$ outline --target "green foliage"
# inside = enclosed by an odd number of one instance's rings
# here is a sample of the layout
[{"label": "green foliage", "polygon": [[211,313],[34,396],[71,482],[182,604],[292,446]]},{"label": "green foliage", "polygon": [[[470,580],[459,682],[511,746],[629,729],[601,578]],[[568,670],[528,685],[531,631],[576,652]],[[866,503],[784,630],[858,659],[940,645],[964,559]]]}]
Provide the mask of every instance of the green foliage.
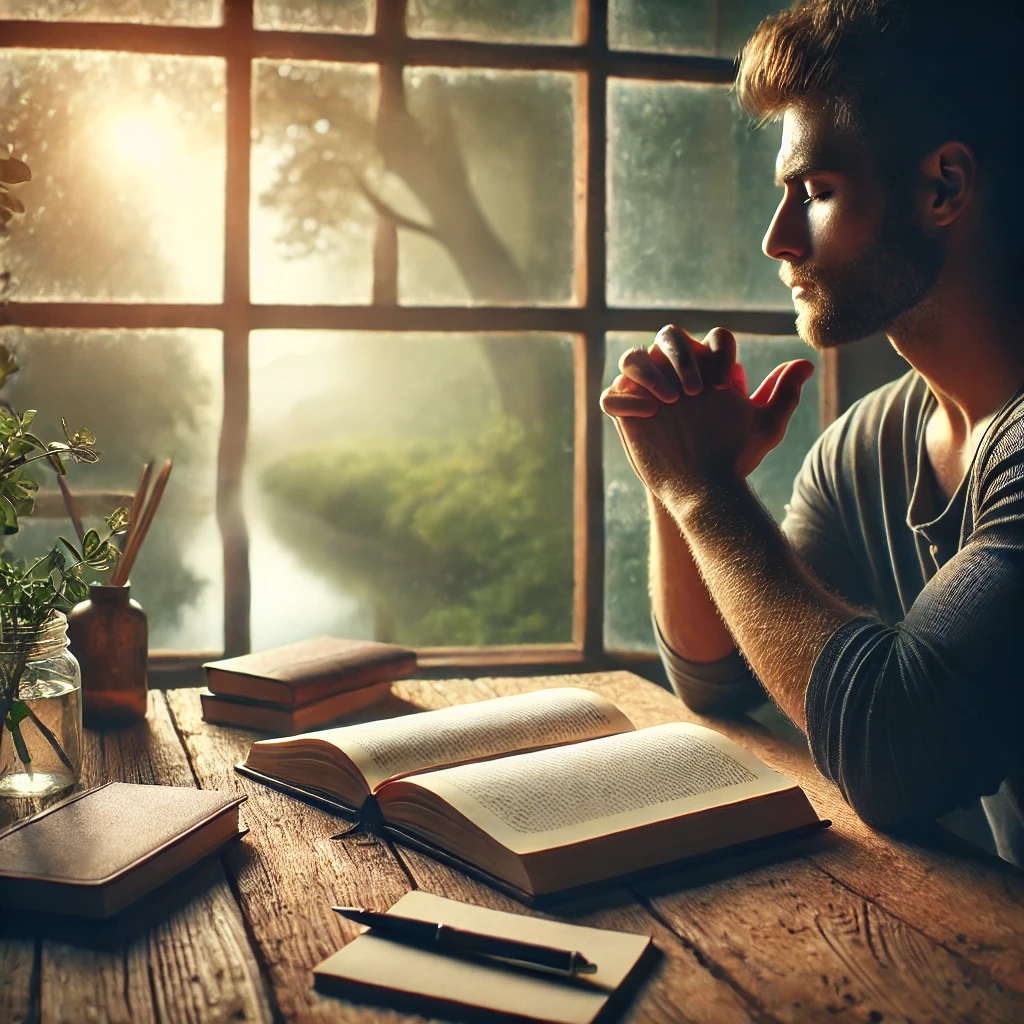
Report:
[{"label": "green foliage", "polygon": [[[88,596],[88,586],[83,579],[83,570],[103,571],[112,567],[120,553],[111,538],[127,529],[129,510],[120,508],[106,518],[109,532],[104,537],[93,528],[82,535],[81,549],[62,536],[47,553],[33,561],[12,561],[0,554],[0,641],[5,651],[0,660],[0,721],[11,733],[19,758],[26,764],[31,760],[20,726],[25,717],[31,718],[65,764],[71,764],[53,734],[39,722],[27,703],[17,699],[18,688],[36,633],[54,613],[68,611],[74,604]],[[0,406],[0,520],[4,534],[18,533],[21,518],[32,513],[38,483],[27,468],[33,462],[46,461],[60,476],[66,474],[66,462],[95,463],[99,458],[95,437],[87,428],[72,432],[62,418],[61,423],[64,440],[45,442],[28,429],[36,417],[35,409],[22,413]],[[17,360],[7,348],[0,344],[0,368],[5,378],[18,370]]]},{"label": "green foliage", "polygon": [[[339,443],[312,449],[269,463],[262,472],[262,486],[292,512],[278,526],[301,555],[336,577],[392,620],[395,640],[422,645],[565,642],[571,637],[573,570],[571,454],[551,448],[550,439],[531,434],[515,420],[503,419],[484,434],[447,441]],[[327,555],[309,523],[330,524],[333,532]]]}]

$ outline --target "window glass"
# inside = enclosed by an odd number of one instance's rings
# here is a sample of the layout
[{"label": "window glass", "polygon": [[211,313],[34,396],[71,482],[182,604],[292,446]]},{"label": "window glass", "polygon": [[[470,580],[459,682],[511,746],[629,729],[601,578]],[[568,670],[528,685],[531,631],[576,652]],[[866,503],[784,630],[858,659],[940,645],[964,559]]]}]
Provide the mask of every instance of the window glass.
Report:
[{"label": "window glass", "polygon": [[[612,419],[603,418],[606,534],[605,644],[612,649],[654,649],[647,582],[648,520],[645,490],[629,465]],[[820,430],[818,373],[804,385],[801,401],[790,422],[785,438],[763,461],[750,477],[751,485],[777,521],[782,521],[797,472]],[[775,366],[792,359],[807,357],[820,366],[819,356],[797,337],[759,337],[737,333],[738,353],[752,392]],[[630,346],[651,344],[650,335],[637,333],[617,333],[608,336],[605,381],[607,387],[618,374],[618,359]]]},{"label": "window glass", "polygon": [[446,70],[413,68],[405,72],[407,103],[416,125],[397,133],[384,184],[388,200],[402,213],[432,228],[432,237],[413,231],[399,231],[399,300],[411,304],[565,304],[572,301],[576,221],[574,203],[574,75],[566,73]]},{"label": "window glass", "polygon": [[254,64],[253,87],[254,93],[251,213],[251,286],[253,302],[268,303],[354,304],[370,302],[373,286],[372,257],[375,214],[357,185],[364,177],[376,184],[382,173],[374,139],[374,120],[377,103],[378,73],[376,66],[309,62],[258,61]]},{"label": "window glass", "polygon": [[780,196],[774,186],[774,166],[782,129],[777,124],[752,132],[726,86],[612,80],[609,85],[608,137],[608,302],[615,306],[790,309],[790,297],[776,276],[778,264],[762,254],[760,246]]},{"label": "window glass", "polygon": [[673,53],[689,53],[713,56],[734,57],[763,18],[781,8],[780,0],[609,0],[609,39],[611,47],[616,49]]},{"label": "window glass", "polygon": [[28,211],[12,228],[16,243],[5,246],[4,261],[15,279],[12,297],[20,301],[220,302],[223,294],[225,139],[225,66],[220,59],[77,51],[44,51],[25,49],[5,53],[7,73],[0,82],[0,134],[31,167],[34,179],[18,192]]},{"label": "window glass", "polygon": [[459,38],[491,42],[523,42],[569,44],[574,41],[574,0],[516,0],[515,4],[504,0],[409,0],[406,15],[406,28],[410,36]]},{"label": "window glass", "polygon": [[266,30],[329,32],[360,34],[372,32],[375,15],[375,5],[373,0],[254,0],[254,24],[257,29]]},{"label": "window glass", "polygon": [[[38,409],[31,429],[44,441],[62,439],[61,416],[72,431],[86,427],[95,434],[102,458],[94,465],[70,465],[66,480],[81,506],[86,528],[106,529],[103,518],[136,489],[145,460],[173,457],[174,467],[161,503],[131,574],[132,595],[148,613],[150,649],[223,650],[223,556],[215,513],[216,461],[222,410],[221,333],[209,330],[127,331],[31,330],[11,327],[0,330],[0,342],[14,349],[22,368],[4,383],[0,397],[17,410]],[[52,472],[42,461],[33,465],[42,490],[36,514],[23,521],[22,532],[3,541],[14,557],[39,556],[51,548],[58,535],[75,538]]]},{"label": "window glass", "polygon": [[251,337],[251,414],[245,498],[251,533],[253,646],[260,649],[324,632],[422,645],[570,642],[572,635],[573,557],[573,390],[571,338],[546,335],[427,335],[333,332],[257,331]]},{"label": "window glass", "polygon": [[52,21],[130,23],[190,26],[214,26],[222,23],[222,0],[1,0],[0,5],[0,20],[37,20]]}]

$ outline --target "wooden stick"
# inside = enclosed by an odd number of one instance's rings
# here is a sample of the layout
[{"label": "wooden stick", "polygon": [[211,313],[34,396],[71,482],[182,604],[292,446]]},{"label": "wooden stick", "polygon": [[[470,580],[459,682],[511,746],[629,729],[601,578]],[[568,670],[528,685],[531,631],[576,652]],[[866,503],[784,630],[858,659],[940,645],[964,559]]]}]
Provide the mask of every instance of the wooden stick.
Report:
[{"label": "wooden stick", "polygon": [[83,543],[85,530],[77,504],[63,475],[57,474],[58,483],[69,515],[80,543]]},{"label": "wooden stick", "polygon": [[137,528],[132,532],[124,553],[116,568],[111,582],[112,586],[123,586],[127,581],[129,574],[157,510],[167,483],[172,467],[172,460],[168,459],[164,465],[153,488],[152,493],[141,512]]},{"label": "wooden stick", "polygon": [[124,542],[126,547],[131,534],[134,530],[144,507],[154,462],[150,460],[144,465],[140,481],[136,491],[130,512],[129,530]]}]

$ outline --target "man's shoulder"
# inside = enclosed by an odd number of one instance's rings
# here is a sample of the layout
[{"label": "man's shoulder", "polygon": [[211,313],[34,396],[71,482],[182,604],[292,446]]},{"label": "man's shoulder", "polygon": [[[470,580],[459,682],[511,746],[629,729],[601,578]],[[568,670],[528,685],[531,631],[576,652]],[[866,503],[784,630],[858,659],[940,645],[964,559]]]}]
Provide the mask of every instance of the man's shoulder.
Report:
[{"label": "man's shoulder", "polygon": [[821,456],[844,463],[858,454],[863,455],[894,447],[901,450],[905,442],[913,437],[923,408],[929,397],[928,388],[920,374],[912,370],[899,378],[885,384],[855,401],[851,406],[823,431],[816,445]]}]

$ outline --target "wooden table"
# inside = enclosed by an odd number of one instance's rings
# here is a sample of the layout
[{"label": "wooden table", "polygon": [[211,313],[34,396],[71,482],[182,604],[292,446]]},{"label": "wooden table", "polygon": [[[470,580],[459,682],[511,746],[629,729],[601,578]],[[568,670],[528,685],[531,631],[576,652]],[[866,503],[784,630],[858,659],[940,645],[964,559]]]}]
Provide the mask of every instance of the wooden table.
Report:
[{"label": "wooden table", "polygon": [[[931,1021],[1024,1022],[1024,873],[987,857],[878,835],[856,820],[831,785],[818,778],[805,750],[752,722],[709,721],[692,715],[666,691],[623,671],[571,677],[405,682],[394,687],[396,697],[426,709],[570,682],[608,695],[639,727],[674,720],[701,721],[730,735],[803,785],[820,815],[834,820],[830,831],[781,851],[660,876],[551,911],[574,922],[651,934],[663,955],[624,1012],[625,1020],[683,1022]],[[419,1019],[320,995],[312,989],[311,967],[352,938],[357,930],[329,911],[332,902],[386,908],[412,887],[521,914],[534,911],[424,856],[366,835],[334,841],[339,819],[238,776],[231,768],[256,736],[203,723],[197,689],[151,693],[148,722],[133,729],[87,734],[84,782],[91,785],[110,780],[216,788],[250,795],[242,809],[249,836],[146,903],[145,916],[111,934],[91,926],[77,931],[22,916],[0,924],[0,1022],[299,1021],[398,1021]],[[33,808],[0,804],[0,827]]]}]

